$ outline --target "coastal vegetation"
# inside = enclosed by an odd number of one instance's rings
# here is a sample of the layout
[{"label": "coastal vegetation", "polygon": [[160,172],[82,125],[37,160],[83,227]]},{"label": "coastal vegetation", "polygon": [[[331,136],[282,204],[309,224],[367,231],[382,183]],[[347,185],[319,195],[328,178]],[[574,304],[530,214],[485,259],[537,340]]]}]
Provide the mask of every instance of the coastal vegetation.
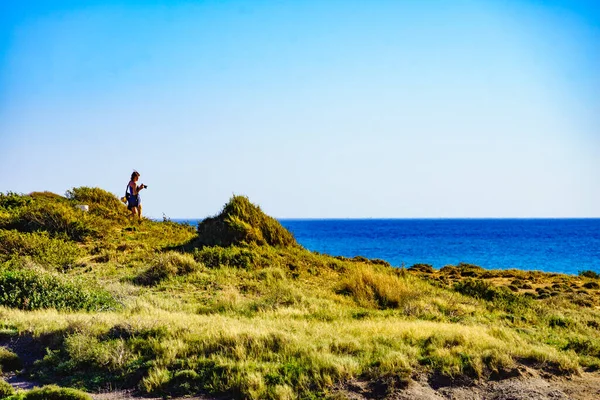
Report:
[{"label": "coastal vegetation", "polygon": [[[426,376],[431,382],[468,383],[480,379],[501,379],[514,375],[522,365],[553,375],[573,375],[600,369],[600,279],[592,270],[575,276],[516,270],[490,271],[467,263],[436,269],[424,263],[398,269],[381,260],[337,257],[311,252],[301,247],[286,229],[243,196],[233,196],[218,215],[206,219],[196,227],[166,221],[129,222],[125,206],[113,195],[101,189],[81,187],[70,190],[63,196],[41,191],[27,195],[11,193],[0,194],[0,367],[3,373],[17,370],[22,376],[49,386],[17,393],[0,380],[0,399],[86,399],[86,393],[128,387],[142,394],[165,396],[208,394],[250,399],[341,398],[352,382],[364,382],[367,390],[380,397],[403,388],[417,376]],[[76,208],[77,204],[89,204],[89,213]],[[31,343],[26,352],[19,344],[25,339]]]}]

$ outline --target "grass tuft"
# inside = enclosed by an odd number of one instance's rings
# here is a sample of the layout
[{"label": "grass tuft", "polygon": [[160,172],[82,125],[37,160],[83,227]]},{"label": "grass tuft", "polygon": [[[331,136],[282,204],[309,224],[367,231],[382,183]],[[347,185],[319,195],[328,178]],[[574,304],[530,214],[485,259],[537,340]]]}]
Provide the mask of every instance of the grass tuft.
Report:
[{"label": "grass tuft", "polygon": [[0,347],[0,372],[5,372],[18,371],[22,369],[23,365],[18,355],[7,349],[3,347]]},{"label": "grass tuft", "polygon": [[92,397],[88,394],[79,390],[68,388],[62,388],[55,385],[49,385],[39,388],[35,388],[26,392],[20,392],[6,400],[92,400]]},{"label": "grass tuft", "polygon": [[364,267],[357,267],[342,280],[338,289],[338,293],[352,296],[361,306],[368,307],[376,307],[381,309],[396,308],[401,308],[420,297],[421,293],[405,279],[388,273],[380,272],[372,268]]},{"label": "grass tuft", "polygon": [[198,224],[198,244],[202,246],[227,246],[252,243],[260,245],[265,245],[287,247],[297,245],[293,235],[275,219],[263,213],[260,207],[250,202],[246,196],[233,196],[218,215],[207,218]]}]

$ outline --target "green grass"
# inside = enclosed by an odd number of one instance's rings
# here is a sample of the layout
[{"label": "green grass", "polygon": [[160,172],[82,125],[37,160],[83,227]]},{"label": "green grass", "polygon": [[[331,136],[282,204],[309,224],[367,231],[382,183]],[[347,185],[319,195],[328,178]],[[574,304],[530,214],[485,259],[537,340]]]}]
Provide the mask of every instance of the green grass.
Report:
[{"label": "green grass", "polygon": [[199,224],[197,241],[198,245],[219,246],[229,246],[244,243],[248,244],[253,243],[261,245],[282,246],[293,246],[297,245],[293,235],[288,231],[275,219],[263,213],[259,207],[251,203],[246,196],[233,196],[218,215],[206,219]]},{"label": "green grass", "polygon": [[52,237],[46,232],[23,233],[16,230],[0,230],[0,261],[6,261],[11,257],[19,256],[17,257],[27,256],[37,263],[46,266],[59,269],[67,269],[73,267],[76,261],[82,254],[81,249],[74,243],[64,238],[56,237]]},{"label": "green grass", "polygon": [[[26,372],[36,381],[92,391],[110,387],[135,388],[143,393],[160,396],[191,395],[203,393],[253,399],[322,398],[331,394],[337,384],[358,378],[380,383],[392,391],[419,374],[436,374],[458,380],[462,377],[483,378],[512,371],[522,363],[555,374],[575,374],[600,367],[600,333],[599,290],[588,283],[597,281],[591,274],[572,276],[512,270],[490,271],[465,263],[436,270],[426,265],[396,270],[381,260],[335,257],[310,252],[297,245],[291,235],[243,197],[234,197],[219,215],[200,224],[199,229],[174,223],[146,221],[132,225],[120,216],[123,206],[101,189],[78,188],[65,197],[44,193],[27,196],[8,194],[0,196],[0,221],[13,221],[34,203],[41,210],[65,207],[73,213],[77,202],[89,203],[91,212],[79,220],[87,229],[105,232],[100,236],[72,237],[65,226],[52,230],[45,225],[35,230],[20,226],[0,229],[0,235],[27,242],[9,247],[7,257],[0,267],[0,286],[5,300],[0,308],[0,329],[14,335],[28,335],[46,349],[42,359]],[[70,268],[61,268],[51,259],[61,253],[51,246],[76,248]]]},{"label": "green grass", "polygon": [[0,399],[5,399],[14,394],[15,392],[14,388],[8,383],[2,379],[0,377]]},{"label": "green grass", "polygon": [[88,394],[81,391],[69,388],[62,388],[55,385],[48,385],[43,387],[34,389],[27,391],[20,391],[13,395],[6,398],[6,400],[92,400],[92,397]]}]

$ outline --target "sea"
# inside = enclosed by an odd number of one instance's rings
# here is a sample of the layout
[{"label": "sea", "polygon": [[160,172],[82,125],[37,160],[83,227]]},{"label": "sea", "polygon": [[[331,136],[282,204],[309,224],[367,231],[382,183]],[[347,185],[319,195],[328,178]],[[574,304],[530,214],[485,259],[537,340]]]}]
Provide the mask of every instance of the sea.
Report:
[{"label": "sea", "polygon": [[[478,265],[487,269],[508,269],[535,270],[571,274],[577,274],[582,271],[590,270],[600,273],[600,219],[281,219],[281,224],[292,232],[299,243],[309,250],[330,255],[350,257],[359,256],[382,259],[397,267],[408,267],[417,263],[430,264],[437,269],[447,265],[456,265],[461,262]],[[196,225],[200,220],[176,220]]]}]

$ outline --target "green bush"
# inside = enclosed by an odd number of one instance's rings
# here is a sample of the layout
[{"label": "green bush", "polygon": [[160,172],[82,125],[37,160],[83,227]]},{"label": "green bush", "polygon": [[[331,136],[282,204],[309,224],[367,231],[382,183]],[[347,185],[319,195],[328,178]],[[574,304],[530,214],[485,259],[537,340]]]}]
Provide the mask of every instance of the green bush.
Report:
[{"label": "green bush", "polygon": [[482,267],[476,265],[460,262],[457,267],[460,271],[461,276],[466,277],[472,277],[477,276],[481,273],[485,271]]},{"label": "green bush", "polygon": [[93,221],[91,217],[82,211],[77,209],[73,206],[62,202],[50,202],[36,201],[12,212],[11,217],[4,228],[11,229],[15,229],[22,232],[27,232],[46,231],[52,234],[65,234],[71,239],[80,241],[88,237],[97,237],[101,235],[105,229],[98,229],[107,226],[99,218]]},{"label": "green bush", "polygon": [[117,308],[117,303],[109,293],[100,289],[84,288],[82,284],[75,283],[61,277],[47,273],[37,272],[30,270],[18,270],[2,269],[0,273],[0,305],[27,310],[54,308],[58,310],[79,310],[98,311]]},{"label": "green bush", "polygon": [[260,262],[260,255],[250,249],[235,247],[229,247],[225,248],[218,246],[213,247],[205,247],[201,249],[195,249],[194,258],[210,268],[217,268],[222,266],[226,266],[247,269],[254,269]]},{"label": "green bush", "polygon": [[586,336],[573,336],[568,338],[567,343],[564,347],[565,350],[572,350],[581,355],[585,355],[595,357],[600,357],[600,340]]},{"label": "green bush", "polygon": [[0,399],[5,399],[10,396],[11,396],[15,393],[15,389],[8,383],[2,379],[0,379]]},{"label": "green bush", "polygon": [[409,271],[412,271],[426,273],[431,274],[429,273],[434,273],[435,271],[432,265],[428,264],[417,263],[419,264],[415,264],[408,268]]},{"label": "green bush", "polygon": [[60,238],[53,238],[46,232],[25,233],[14,230],[0,230],[0,262],[4,256],[5,260],[12,256],[30,256],[33,260],[42,265],[49,266],[64,267],[74,263],[81,253],[79,247],[74,243],[66,241]]},{"label": "green bush", "polygon": [[17,371],[22,369],[23,365],[18,355],[7,349],[3,347],[0,347],[0,371],[3,372]]},{"label": "green bush", "polygon": [[164,254],[161,254],[154,259],[152,266],[135,278],[135,282],[142,285],[153,285],[172,276],[188,274],[196,270],[197,266],[196,261],[191,256],[174,252],[169,252]]},{"label": "green bush", "polygon": [[67,388],[62,388],[55,385],[49,385],[39,388],[35,388],[18,396],[16,400],[88,400],[92,400],[92,397],[86,393],[75,389]]},{"label": "green bush", "polygon": [[98,216],[115,220],[124,220],[127,216],[129,214],[125,205],[113,194],[104,190],[99,188],[81,187],[76,187],[66,192],[66,197],[75,204],[84,204],[89,206],[89,213]]},{"label": "green bush", "polygon": [[170,394],[179,396],[192,395],[198,393],[203,389],[202,378],[195,370],[182,370],[174,373],[172,378],[169,381],[166,391]]},{"label": "green bush", "polygon": [[530,303],[529,297],[524,296],[511,292],[507,287],[494,287],[491,283],[478,279],[465,279],[467,280],[456,282],[453,289],[462,294],[478,299],[487,300],[496,307],[502,308],[511,311],[524,307],[528,307]]},{"label": "green bush", "polygon": [[275,219],[263,213],[259,207],[251,203],[246,196],[233,196],[223,209],[221,213],[216,216],[207,218],[198,225],[198,244],[202,246],[228,246],[246,243],[254,243],[260,245],[266,245],[286,247],[297,245],[293,235]]},{"label": "green bush", "polygon": [[600,274],[597,273],[591,270],[586,270],[584,271],[580,271],[578,274],[579,276],[584,277],[595,279],[600,279]]},{"label": "green bush", "polygon": [[20,195],[13,192],[9,192],[5,193],[0,193],[0,209],[10,210],[22,207],[32,202],[31,196],[24,195]]},{"label": "green bush", "polygon": [[[13,193],[0,194],[0,228],[13,229],[23,232],[47,231],[51,234],[64,234],[72,240],[81,241],[88,237],[99,238],[103,237],[115,227],[115,223],[121,224],[127,220],[127,209],[115,195],[98,188],[79,187],[66,192],[67,198],[50,192],[35,192],[28,195],[17,195]],[[88,204],[90,209],[88,213],[74,207],[79,204]]]}]

